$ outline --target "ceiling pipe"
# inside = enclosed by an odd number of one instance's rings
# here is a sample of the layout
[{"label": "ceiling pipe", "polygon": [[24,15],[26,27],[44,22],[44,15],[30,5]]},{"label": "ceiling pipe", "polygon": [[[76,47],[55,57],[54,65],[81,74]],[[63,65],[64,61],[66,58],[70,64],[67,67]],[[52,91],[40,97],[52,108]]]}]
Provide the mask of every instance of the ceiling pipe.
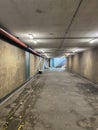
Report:
[{"label": "ceiling pipe", "polygon": [[4,35],[6,37],[15,42],[23,47],[26,47],[27,49],[27,45],[22,42],[18,39],[12,35],[1,28],[0,29],[0,34]]},{"label": "ceiling pipe", "polygon": [[0,28],[0,34],[14,42],[18,45],[31,52],[31,53],[36,55],[40,57],[44,57],[40,55],[42,54],[40,54],[27,45],[25,43],[18,39],[14,36],[6,31],[4,29]]}]

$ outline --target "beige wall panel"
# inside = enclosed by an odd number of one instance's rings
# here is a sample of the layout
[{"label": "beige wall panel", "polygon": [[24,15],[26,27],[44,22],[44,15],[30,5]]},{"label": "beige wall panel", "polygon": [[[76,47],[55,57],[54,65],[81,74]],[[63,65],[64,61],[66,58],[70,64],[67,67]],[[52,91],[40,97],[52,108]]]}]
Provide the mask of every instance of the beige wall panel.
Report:
[{"label": "beige wall panel", "polygon": [[97,82],[98,84],[98,48],[96,48],[80,53],[76,54],[73,56],[69,56],[68,61],[68,68],[72,71],[77,73],[81,75],[94,82]]},{"label": "beige wall panel", "polygon": [[22,50],[5,42],[1,40],[0,41],[0,98],[4,97],[6,95],[16,88],[23,83],[24,83],[25,79],[25,51]]},{"label": "beige wall panel", "polygon": [[30,77],[32,77],[35,73],[35,71],[34,68],[35,70],[34,65],[34,55],[32,54],[30,54]]}]

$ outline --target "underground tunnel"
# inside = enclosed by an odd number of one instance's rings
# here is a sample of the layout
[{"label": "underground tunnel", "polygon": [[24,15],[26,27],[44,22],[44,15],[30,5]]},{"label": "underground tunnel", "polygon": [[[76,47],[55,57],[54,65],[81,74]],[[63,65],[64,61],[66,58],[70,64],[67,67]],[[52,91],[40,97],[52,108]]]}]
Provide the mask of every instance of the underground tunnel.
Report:
[{"label": "underground tunnel", "polygon": [[0,130],[98,130],[98,0],[0,0]]}]

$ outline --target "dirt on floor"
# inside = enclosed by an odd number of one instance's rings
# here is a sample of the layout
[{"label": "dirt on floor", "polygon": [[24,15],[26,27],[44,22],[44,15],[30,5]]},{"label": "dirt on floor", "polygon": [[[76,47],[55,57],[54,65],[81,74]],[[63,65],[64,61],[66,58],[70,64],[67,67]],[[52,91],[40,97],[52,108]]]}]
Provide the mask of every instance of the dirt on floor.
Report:
[{"label": "dirt on floor", "polygon": [[25,87],[21,93],[17,96],[11,99],[10,101],[6,102],[0,106],[0,130],[98,130],[98,90],[97,86],[86,80],[75,74],[70,73],[66,71],[56,72],[58,71],[47,71],[40,75],[40,74],[34,77],[28,86]]}]

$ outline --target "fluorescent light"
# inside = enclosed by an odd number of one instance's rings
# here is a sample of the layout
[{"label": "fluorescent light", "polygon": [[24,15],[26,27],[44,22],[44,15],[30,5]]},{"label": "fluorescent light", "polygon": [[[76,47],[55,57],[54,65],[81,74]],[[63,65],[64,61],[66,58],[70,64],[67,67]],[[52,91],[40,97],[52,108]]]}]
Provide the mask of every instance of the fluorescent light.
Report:
[{"label": "fluorescent light", "polygon": [[71,55],[71,53],[66,53],[68,54],[64,54],[67,56]]},{"label": "fluorescent light", "polygon": [[97,39],[94,39],[90,41],[91,44],[95,42],[97,40],[98,40],[98,39]]},{"label": "fluorescent light", "polygon": [[33,39],[34,38],[32,34],[29,34],[30,39]]},{"label": "fluorescent light", "polygon": [[36,44],[37,44],[37,41],[34,40],[33,42]]},{"label": "fluorescent light", "polygon": [[40,51],[44,53],[44,50],[40,50]]},{"label": "fluorescent light", "polygon": [[74,53],[78,52],[78,48],[77,50],[74,50],[73,53]]}]

